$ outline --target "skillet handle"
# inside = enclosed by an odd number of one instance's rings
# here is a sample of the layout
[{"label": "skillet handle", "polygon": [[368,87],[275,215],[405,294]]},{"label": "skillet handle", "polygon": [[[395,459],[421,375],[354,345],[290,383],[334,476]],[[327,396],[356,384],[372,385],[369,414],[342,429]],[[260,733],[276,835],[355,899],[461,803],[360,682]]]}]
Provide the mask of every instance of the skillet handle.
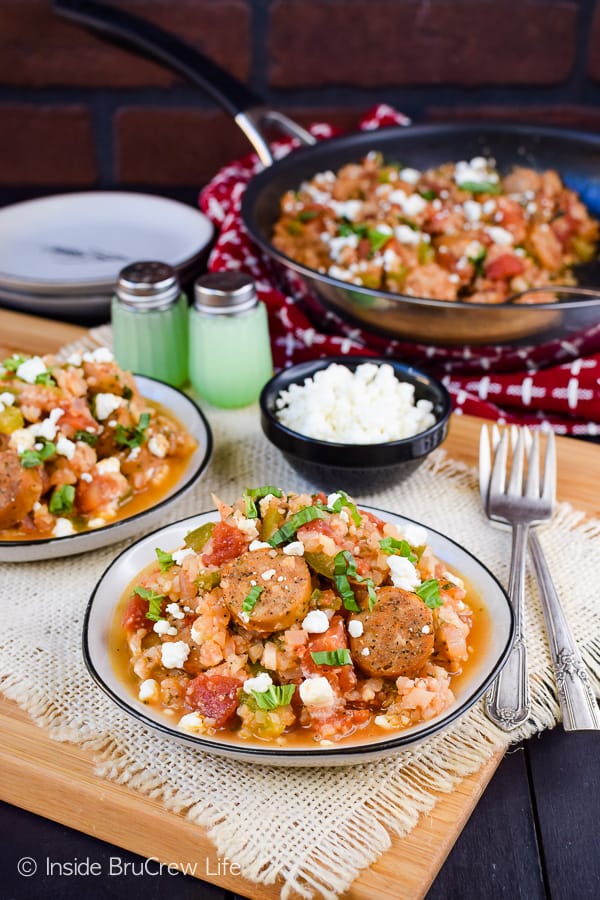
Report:
[{"label": "skillet handle", "polygon": [[274,161],[267,142],[261,131],[261,125],[275,125],[287,134],[294,136],[304,144],[315,144],[315,138],[301,126],[281,113],[265,108],[260,97],[199,51],[174,35],[139,17],[96,0],[54,0],[54,13],[98,32],[106,39],[125,46],[143,56],[159,62],[182,76],[208,93],[224,110],[230,114],[249,139],[264,166],[268,166]]}]

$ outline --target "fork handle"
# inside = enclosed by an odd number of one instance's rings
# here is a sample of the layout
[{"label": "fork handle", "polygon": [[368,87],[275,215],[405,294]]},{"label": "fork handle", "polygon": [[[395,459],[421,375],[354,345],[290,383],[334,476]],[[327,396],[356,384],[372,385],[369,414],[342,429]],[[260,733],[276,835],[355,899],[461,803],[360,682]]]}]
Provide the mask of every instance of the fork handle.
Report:
[{"label": "fork handle", "polygon": [[585,730],[600,730],[600,713],[585,665],[581,657],[556,590],[544,555],[536,534],[533,530],[529,536],[529,549],[536,573],[556,679],[558,697],[563,717],[563,726],[565,731]]},{"label": "fork handle", "polygon": [[511,731],[523,724],[528,719],[530,711],[530,699],[528,681],[527,653],[523,629],[524,609],[524,587],[526,552],[528,529],[526,524],[518,523],[513,525],[511,562],[508,591],[515,617],[515,642],[504,667],[486,695],[486,712],[490,719],[500,728],[505,731]]}]

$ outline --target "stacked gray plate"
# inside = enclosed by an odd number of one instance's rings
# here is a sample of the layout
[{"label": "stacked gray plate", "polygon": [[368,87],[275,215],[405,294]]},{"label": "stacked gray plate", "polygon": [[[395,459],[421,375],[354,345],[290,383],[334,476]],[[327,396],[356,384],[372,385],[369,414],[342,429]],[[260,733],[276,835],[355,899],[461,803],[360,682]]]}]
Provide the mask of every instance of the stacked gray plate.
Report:
[{"label": "stacked gray plate", "polygon": [[153,259],[168,263],[176,269],[184,282],[195,273],[212,239],[214,229],[209,219],[197,209],[164,197],[128,192],[99,191],[57,195],[23,202],[0,209],[0,306],[31,313],[77,321],[108,319],[112,293],[120,269],[133,261]]}]

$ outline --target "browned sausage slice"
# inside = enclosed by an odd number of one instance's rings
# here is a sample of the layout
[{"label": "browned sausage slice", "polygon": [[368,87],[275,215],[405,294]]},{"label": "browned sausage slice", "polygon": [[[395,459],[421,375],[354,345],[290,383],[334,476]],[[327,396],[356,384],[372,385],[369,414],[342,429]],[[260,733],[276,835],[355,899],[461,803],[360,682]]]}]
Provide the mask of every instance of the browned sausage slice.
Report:
[{"label": "browned sausage slice", "polygon": [[[279,553],[274,557],[270,556],[272,551],[264,550],[249,551],[223,565],[221,573],[221,584],[224,600],[231,615],[238,623],[261,634],[268,634],[288,628],[296,622],[303,619],[308,610],[312,588],[310,572],[304,559]],[[255,585],[262,588],[259,598],[250,613],[245,614],[242,607],[245,599]]]},{"label": "browned sausage slice", "polygon": [[27,469],[22,466],[18,455],[13,451],[7,450],[0,453],[0,528],[9,528],[18,525],[31,510],[33,506],[40,498],[42,491],[42,479],[39,467]]},{"label": "browned sausage slice", "polygon": [[434,641],[432,612],[416,594],[394,587],[384,587],[377,591],[378,599],[373,611],[364,611],[351,617],[363,623],[363,634],[359,637],[350,639],[351,655],[357,667],[370,676],[383,677],[413,676],[420,670],[433,651]]}]

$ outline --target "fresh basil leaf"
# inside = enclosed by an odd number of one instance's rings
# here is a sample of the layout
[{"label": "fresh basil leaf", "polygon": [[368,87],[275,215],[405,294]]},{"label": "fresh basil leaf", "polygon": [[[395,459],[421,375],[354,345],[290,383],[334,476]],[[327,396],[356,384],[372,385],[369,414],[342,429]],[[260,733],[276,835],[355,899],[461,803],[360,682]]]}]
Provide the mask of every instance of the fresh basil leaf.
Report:
[{"label": "fresh basil leaf", "polygon": [[36,386],[37,384],[49,387],[58,385],[57,383],[49,371],[46,371],[36,376],[35,381]]},{"label": "fresh basil leaf", "polygon": [[59,515],[72,512],[75,495],[75,487],[70,484],[65,484],[60,487],[55,489],[49,503],[49,511],[54,515]]},{"label": "fresh basil leaf", "polygon": [[319,506],[314,505],[303,508],[293,515],[272,535],[268,542],[273,547],[277,547],[294,536],[296,532],[302,525],[307,524],[313,520],[326,518],[326,513]]},{"label": "fresh basil leaf", "polygon": [[431,610],[443,605],[443,602],[440,596],[439,585],[438,581],[435,579],[428,579],[420,585],[415,588],[415,592]]},{"label": "fresh basil leaf", "polygon": [[310,655],[314,662],[318,665],[340,666],[353,664],[349,649],[345,648],[341,648],[331,651],[311,651]]},{"label": "fresh basil leaf", "polygon": [[388,555],[399,555],[408,558],[411,563],[417,562],[417,557],[413,552],[408,542],[403,539],[399,540],[392,537],[387,537],[379,541],[381,550]]},{"label": "fresh basil leaf", "polygon": [[153,621],[158,621],[162,616],[162,602],[165,598],[166,595],[157,593],[153,590],[138,585],[133,591],[133,593],[148,601],[149,607],[146,618]]},{"label": "fresh basil leaf", "polygon": [[492,194],[501,194],[501,187],[499,183],[489,182],[473,182],[467,181],[458,184],[459,189],[470,192],[474,194],[481,194],[485,193]]},{"label": "fresh basil leaf", "polygon": [[167,571],[175,564],[172,554],[164,551],[159,548],[155,548],[155,551],[159,565],[161,574]]},{"label": "fresh basil leaf", "polygon": [[139,418],[138,424],[132,429],[126,429],[121,424],[117,424],[115,431],[115,443],[119,446],[123,446],[132,449],[139,447],[147,440],[147,436],[146,432],[150,423],[150,413],[142,413]]},{"label": "fresh basil leaf", "polygon": [[74,439],[77,443],[77,441],[83,442],[87,444],[92,447],[95,446],[99,438],[99,435],[83,430],[77,430],[74,435]]},{"label": "fresh basil leaf", "polygon": [[262,692],[252,691],[252,695],[258,707],[264,710],[269,710],[290,704],[296,688],[295,684],[288,684],[284,685],[271,685],[266,691]]},{"label": "fresh basil leaf", "polygon": [[263,587],[256,585],[252,587],[242,603],[242,611],[249,616],[253,610],[258,600],[264,589]]}]

